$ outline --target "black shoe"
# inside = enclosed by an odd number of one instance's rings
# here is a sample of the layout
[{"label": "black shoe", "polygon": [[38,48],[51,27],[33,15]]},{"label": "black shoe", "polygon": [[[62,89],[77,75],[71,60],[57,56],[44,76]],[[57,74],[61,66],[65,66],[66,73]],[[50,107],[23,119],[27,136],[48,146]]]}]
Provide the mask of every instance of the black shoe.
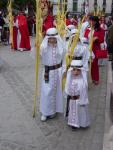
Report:
[{"label": "black shoe", "polygon": [[76,131],[80,128],[72,126],[71,129],[72,127],[72,131]]},{"label": "black shoe", "polygon": [[52,119],[56,117],[56,114],[52,114],[54,115],[47,116],[47,119]]},{"label": "black shoe", "polygon": [[108,58],[109,61],[113,61],[113,57],[112,54],[109,54],[109,60]]}]

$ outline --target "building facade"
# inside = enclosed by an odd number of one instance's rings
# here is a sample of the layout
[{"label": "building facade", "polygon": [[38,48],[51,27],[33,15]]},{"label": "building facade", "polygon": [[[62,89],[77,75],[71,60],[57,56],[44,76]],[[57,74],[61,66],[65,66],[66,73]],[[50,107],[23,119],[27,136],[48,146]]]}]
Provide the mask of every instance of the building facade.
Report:
[{"label": "building facade", "polygon": [[[113,0],[66,0],[67,6],[68,11],[75,12],[84,12],[85,10],[85,6],[88,2],[89,8],[89,10],[90,12],[97,8],[104,11],[106,13],[113,13]],[[58,2],[58,0],[50,0],[54,5],[54,10],[56,10],[56,7],[58,6],[56,6]],[[61,4],[63,0],[60,0]]]},{"label": "building facade", "polygon": [[68,0],[67,6],[68,4],[68,9],[69,11],[73,11],[77,12],[75,11],[80,12],[85,11],[85,4],[88,3],[89,7],[89,11],[91,12],[92,11],[96,8],[97,8],[104,11],[104,12],[109,13],[113,12],[113,0]]}]

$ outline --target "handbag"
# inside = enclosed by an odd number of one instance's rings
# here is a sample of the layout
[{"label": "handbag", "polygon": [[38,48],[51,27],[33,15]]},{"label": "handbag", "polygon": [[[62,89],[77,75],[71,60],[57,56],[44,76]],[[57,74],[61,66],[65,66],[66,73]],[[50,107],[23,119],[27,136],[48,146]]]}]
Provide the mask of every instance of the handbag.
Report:
[{"label": "handbag", "polygon": [[108,50],[104,50],[98,49],[100,50],[96,50],[95,56],[96,58],[101,59],[108,58]]}]

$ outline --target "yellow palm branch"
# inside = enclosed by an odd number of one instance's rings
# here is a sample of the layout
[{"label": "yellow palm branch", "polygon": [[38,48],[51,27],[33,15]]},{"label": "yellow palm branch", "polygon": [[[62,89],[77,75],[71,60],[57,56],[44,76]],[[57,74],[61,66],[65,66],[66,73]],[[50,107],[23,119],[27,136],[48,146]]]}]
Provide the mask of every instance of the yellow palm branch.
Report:
[{"label": "yellow palm branch", "polygon": [[39,88],[38,90],[39,87],[38,86],[39,70],[39,66],[40,60],[39,62],[40,58],[40,46],[42,39],[42,11],[40,6],[41,2],[40,0],[36,0],[36,55],[35,70],[35,93],[34,97],[33,110],[33,117],[37,116],[36,115],[36,109],[37,111],[36,107],[36,103],[38,95]]}]

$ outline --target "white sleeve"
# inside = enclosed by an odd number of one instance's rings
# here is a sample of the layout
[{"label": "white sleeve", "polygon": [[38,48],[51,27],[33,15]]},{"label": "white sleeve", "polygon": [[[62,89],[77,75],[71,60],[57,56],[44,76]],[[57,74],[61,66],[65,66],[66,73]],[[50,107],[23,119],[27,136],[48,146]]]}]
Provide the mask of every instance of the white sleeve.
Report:
[{"label": "white sleeve", "polygon": [[81,105],[85,105],[89,104],[88,97],[88,90],[86,84],[85,83],[81,86],[80,95],[80,99],[79,104]]}]

